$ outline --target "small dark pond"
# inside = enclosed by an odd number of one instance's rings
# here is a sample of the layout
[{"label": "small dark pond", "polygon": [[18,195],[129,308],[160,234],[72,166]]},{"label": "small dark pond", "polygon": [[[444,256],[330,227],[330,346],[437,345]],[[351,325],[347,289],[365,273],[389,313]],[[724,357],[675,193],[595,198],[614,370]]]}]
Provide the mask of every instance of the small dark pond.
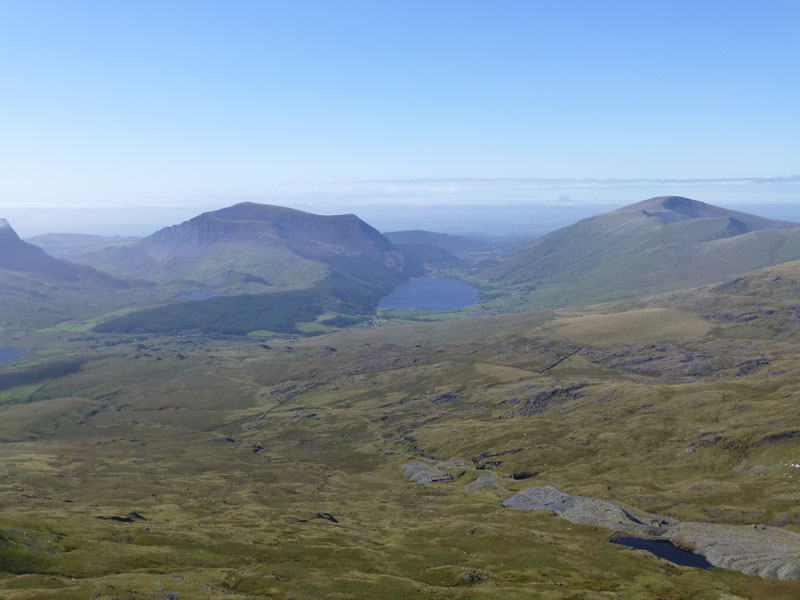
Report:
[{"label": "small dark pond", "polygon": [[10,362],[18,360],[28,349],[27,348],[19,349],[21,348],[4,347],[0,347],[0,363]]},{"label": "small dark pond", "polygon": [[378,307],[383,308],[418,310],[456,310],[475,303],[478,298],[478,289],[454,279],[430,277],[426,278],[412,279],[402,284],[392,292],[379,300]]},{"label": "small dark pond", "polygon": [[713,567],[703,555],[697,554],[680,549],[667,540],[653,540],[628,536],[616,536],[610,541],[630,548],[646,550],[658,556],[678,565],[709,569]]},{"label": "small dark pond", "polygon": [[179,296],[184,299],[195,301],[207,300],[207,299],[215,297],[225,295],[213,290],[195,290]]}]

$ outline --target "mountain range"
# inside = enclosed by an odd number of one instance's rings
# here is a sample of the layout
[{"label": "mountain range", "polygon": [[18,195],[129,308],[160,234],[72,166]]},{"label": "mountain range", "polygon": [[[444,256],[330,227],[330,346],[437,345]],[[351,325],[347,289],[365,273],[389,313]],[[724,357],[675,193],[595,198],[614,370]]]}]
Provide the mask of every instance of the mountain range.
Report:
[{"label": "mountain range", "polygon": [[[641,296],[721,281],[763,267],[800,258],[800,225],[712,206],[689,198],[673,196],[654,198],[584,220],[537,239],[500,260],[497,246],[487,241],[422,230],[381,233],[354,215],[323,216],[278,206],[242,203],[201,215],[141,239],[64,235],[39,236],[53,250],[70,256],[70,262],[54,258],[41,249],[20,239],[5,220],[0,227],[0,269],[5,275],[7,304],[24,313],[28,301],[43,315],[47,306],[60,306],[54,313],[64,317],[70,302],[59,302],[58,294],[92,294],[99,289],[137,289],[126,297],[107,294],[106,308],[135,308],[130,315],[118,316],[102,327],[123,331],[218,328],[235,334],[257,329],[293,332],[298,319],[343,324],[360,321],[374,313],[378,300],[407,278],[440,272],[467,277],[483,286],[482,309],[497,312],[534,308],[569,306]],[[198,289],[217,297],[202,303],[190,302],[183,296]]]}]

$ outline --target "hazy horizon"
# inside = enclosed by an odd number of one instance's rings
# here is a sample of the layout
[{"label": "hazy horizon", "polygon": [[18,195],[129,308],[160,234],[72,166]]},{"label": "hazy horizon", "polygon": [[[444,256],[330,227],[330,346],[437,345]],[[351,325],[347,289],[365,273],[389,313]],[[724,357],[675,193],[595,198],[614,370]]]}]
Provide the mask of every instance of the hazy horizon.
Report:
[{"label": "hazy horizon", "polygon": [[204,212],[247,201],[285,206],[320,214],[354,213],[381,231],[405,229],[430,229],[451,233],[498,236],[536,236],[586,217],[656,196],[681,195],[712,204],[774,218],[799,221],[800,177],[780,178],[699,179],[683,180],[509,179],[446,179],[346,182],[314,186],[293,186],[258,194],[212,194],[192,196],[147,196],[136,198],[122,196],[24,199],[0,201],[0,217],[6,217],[23,238],[48,233],[77,233],[101,235],[145,236],[161,228],[182,222]]}]

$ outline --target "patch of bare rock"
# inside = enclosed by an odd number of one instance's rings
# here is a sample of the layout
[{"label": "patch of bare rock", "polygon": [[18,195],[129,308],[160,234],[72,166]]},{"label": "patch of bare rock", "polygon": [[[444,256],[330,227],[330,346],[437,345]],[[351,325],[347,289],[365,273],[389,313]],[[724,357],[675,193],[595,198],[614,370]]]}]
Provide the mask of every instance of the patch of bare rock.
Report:
[{"label": "patch of bare rock", "polygon": [[740,571],[747,574],[786,580],[800,579],[800,534],[779,528],[762,525],[745,526],[692,522],[679,522],[643,513],[632,507],[624,507],[613,501],[568,494],[552,486],[536,486],[527,488],[503,502],[504,506],[528,510],[549,510],[570,522],[607,528],[650,539],[668,540],[680,547],[691,546],[714,566]]},{"label": "patch of bare rock", "polygon": [[418,483],[431,483],[448,482],[453,480],[453,476],[448,472],[441,469],[422,462],[412,462],[404,465],[403,470],[405,475],[410,481]]},{"label": "patch of bare rock", "polygon": [[465,487],[468,489],[473,490],[482,489],[488,487],[497,487],[498,483],[495,477],[494,473],[486,473],[481,475],[472,482]]}]

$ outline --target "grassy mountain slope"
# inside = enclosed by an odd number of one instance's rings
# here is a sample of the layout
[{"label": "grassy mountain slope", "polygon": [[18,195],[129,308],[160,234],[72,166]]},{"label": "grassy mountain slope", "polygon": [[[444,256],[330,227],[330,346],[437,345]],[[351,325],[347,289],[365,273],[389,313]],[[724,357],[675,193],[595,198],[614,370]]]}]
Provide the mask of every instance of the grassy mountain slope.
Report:
[{"label": "grassy mountain slope", "polygon": [[722,280],[755,269],[800,258],[800,229],[798,224],[761,218],[680,197],[663,197],[652,199],[582,221],[536,240],[484,274],[492,279],[523,292],[527,303],[544,306],[565,306],[655,293]]},{"label": "grassy mountain slope", "polygon": [[0,322],[0,328],[9,330],[48,326],[70,319],[84,319],[96,316],[128,302],[124,296],[134,296],[130,284],[89,267],[54,258],[38,247],[21,240],[6,220],[0,218]]},{"label": "grassy mountain slope", "polygon": [[[790,599],[800,596],[800,582],[764,579],[732,570],[687,568],[607,542],[610,529],[570,523],[547,512],[504,508],[501,502],[527,486],[551,484],[572,493],[613,500],[668,518],[752,527],[753,523],[800,532],[798,460],[798,369],[796,354],[800,262],[786,263],[724,284],[654,297],[567,309],[342,332],[313,338],[270,341],[270,349],[250,340],[164,336],[132,340],[111,336],[71,342],[54,334],[18,342],[78,355],[80,364],[54,356],[52,374],[36,364],[0,365],[0,492],[0,595],[10,599],[177,595],[181,598],[330,597],[732,599]],[[439,463],[454,477],[450,483],[423,484],[407,481],[402,469],[407,462]],[[474,491],[466,486],[489,472],[498,484]]]},{"label": "grassy mountain slope", "polygon": [[110,311],[113,304],[109,304],[109,295],[118,293],[126,289],[115,284],[108,285],[105,280],[87,280],[75,282],[66,281],[40,273],[30,273],[4,270],[0,269],[0,329],[10,330],[27,329],[51,326],[64,321],[86,319]]}]

